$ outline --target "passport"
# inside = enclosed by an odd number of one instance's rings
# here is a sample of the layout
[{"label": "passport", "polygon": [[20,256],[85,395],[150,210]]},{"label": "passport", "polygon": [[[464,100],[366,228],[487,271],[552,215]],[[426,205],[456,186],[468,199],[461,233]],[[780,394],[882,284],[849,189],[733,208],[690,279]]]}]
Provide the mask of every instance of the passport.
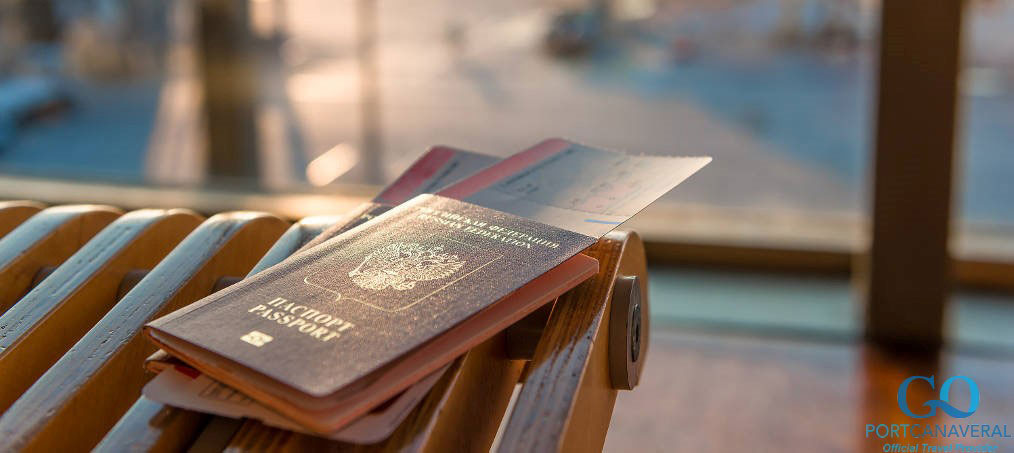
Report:
[{"label": "passport", "polygon": [[[143,392],[145,397],[167,405],[232,418],[254,418],[269,426],[306,432],[304,428],[260,404],[238,391],[210,378],[160,350],[146,360],[145,365],[148,371],[158,375],[145,386]],[[491,156],[444,146],[434,146],[429,149],[395,180],[370,201],[352,210],[330,227],[301,245],[301,249],[309,248],[369,220],[396,205],[422,193],[430,193],[445,187],[499,160]],[[426,394],[449,365],[426,377],[342,428],[326,436],[330,439],[361,444],[375,443],[389,436]],[[271,248],[249,274],[254,274],[282,260],[293,252],[289,243]]]},{"label": "passport", "polygon": [[596,149],[553,138],[487,168],[435,194],[422,194],[245,280],[149,324],[145,330],[150,339],[197,370],[236,389],[316,433],[332,433],[442,367],[472,347],[595,274],[599,263],[579,252],[706,164],[710,159],[636,156]]}]

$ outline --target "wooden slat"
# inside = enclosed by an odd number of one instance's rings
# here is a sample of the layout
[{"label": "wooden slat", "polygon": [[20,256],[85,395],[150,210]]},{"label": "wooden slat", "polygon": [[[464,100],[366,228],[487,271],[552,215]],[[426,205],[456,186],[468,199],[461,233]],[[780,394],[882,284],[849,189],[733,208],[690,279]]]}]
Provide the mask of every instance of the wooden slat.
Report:
[{"label": "wooden slat", "polygon": [[225,450],[231,452],[255,452],[268,450],[282,452],[321,451],[344,452],[443,452],[447,451],[484,452],[489,450],[524,366],[524,362],[508,359],[505,352],[505,335],[501,333],[469,351],[463,358],[459,358],[422,401],[388,439],[373,445],[359,445],[332,441],[318,437],[267,427],[256,421],[247,420]]},{"label": "wooden slat", "polygon": [[[135,451],[160,451],[169,452],[184,449],[195,440],[212,417],[205,414],[164,405],[141,397],[134,404],[105,436],[95,450],[104,452]],[[339,216],[317,216],[304,219],[288,228],[252,268],[247,275],[252,275],[282,261],[343,218]]]},{"label": "wooden slat", "polygon": [[496,336],[471,350],[465,355],[461,368],[455,373],[450,388],[443,392],[435,391],[428,396],[428,400],[440,401],[427,411],[424,405],[386,441],[378,446],[360,447],[362,451],[404,451],[443,452],[447,451],[480,452],[489,451],[508,406],[515,387],[519,381],[526,362],[521,360],[512,360],[507,357],[506,348],[507,336],[502,332]]},{"label": "wooden slat", "polygon": [[[347,451],[356,447],[341,443],[304,435],[285,430],[267,427],[255,421],[247,420],[223,451],[234,453],[249,451],[310,451],[333,452]],[[447,373],[438,380],[430,394],[408,417],[406,423],[419,423],[423,426],[429,424],[437,410],[443,403],[442,396],[447,394],[458,376],[463,359],[459,358],[452,363]],[[412,451],[406,447],[403,451]]]},{"label": "wooden slat", "polygon": [[[563,296],[554,308],[550,320],[554,325],[550,340],[545,339],[550,333],[549,325],[536,351],[534,386],[553,390],[530,395],[528,409],[533,415],[529,421],[535,424],[543,423],[541,397],[563,400],[562,412],[553,413],[560,423],[558,429],[542,432],[550,443],[525,444],[504,451],[542,451],[531,447],[556,446],[565,433],[575,436],[566,440],[566,445],[577,449],[602,445],[616,392],[609,381],[608,362],[607,314],[611,287],[617,274],[641,276],[642,290],[646,293],[646,268],[643,245],[634,233],[611,233],[588,252],[601,261],[599,275]],[[462,367],[452,374],[444,387],[437,387],[390,438],[376,445],[352,445],[267,427],[255,421],[247,421],[226,450],[231,452],[274,451],[292,452],[301,451],[488,451],[524,368],[524,361],[508,359],[506,332],[502,333],[466,354]],[[568,424],[571,416],[579,411],[575,407],[590,413],[575,415],[576,421]],[[565,300],[564,312],[557,313],[560,302]],[[564,385],[554,386],[552,379],[561,379]],[[590,379],[581,379],[586,369],[590,372]],[[548,373],[542,366],[558,367]]]},{"label": "wooden slat", "polygon": [[[374,445],[353,445],[268,427],[251,420],[246,421],[225,449],[232,451],[488,451],[508,405],[515,385],[519,382],[525,361],[509,359],[506,350],[506,334],[502,333],[470,351],[442,378],[427,397],[389,439]],[[141,399],[128,414],[151,418],[148,423],[140,423],[137,418],[121,420],[96,450],[115,451],[126,449],[150,450],[196,448],[218,450],[222,445],[190,444],[204,425],[199,414],[166,407]],[[640,242],[625,235],[613,236],[607,243],[620,244],[614,253],[630,255],[620,268],[618,257],[604,267],[634,275],[643,275],[645,267]],[[595,396],[607,396],[610,409],[615,392],[610,384],[603,352],[585,360],[594,363],[587,367],[601,370],[592,389],[577,389]],[[296,233],[300,228],[295,226],[275,245],[298,243]],[[220,438],[224,433],[213,433],[209,436],[207,430],[235,429],[230,426],[223,428],[208,425],[203,437]],[[597,336],[598,351],[607,351],[605,334]],[[588,419],[568,426],[583,427],[591,425]],[[599,433],[599,446],[606,430],[604,425]],[[602,416],[591,418],[601,424]],[[609,416],[607,412],[604,418],[607,427]],[[140,442],[130,441],[137,438],[146,439]],[[600,400],[595,401],[598,406],[604,405]]]},{"label": "wooden slat", "polygon": [[152,268],[202,221],[195,213],[183,210],[140,210],[121,216],[98,234],[9,310],[0,317],[0,414],[5,410],[116,303],[121,280],[131,270]]},{"label": "wooden slat", "polygon": [[645,266],[643,245],[635,233],[614,231],[584,253],[599,259],[599,274],[561,297],[557,302],[536,351],[524,384],[508,421],[500,446],[502,451],[597,451],[602,448],[616,395],[609,376],[608,335],[608,319],[612,286],[617,275],[641,277],[642,295],[647,295]]},{"label": "wooden slat", "polygon": [[76,205],[48,208],[36,214],[0,239],[0,313],[4,312],[26,293],[37,272],[45,266],[56,266],[60,264],[103,228],[122,214],[120,210],[109,206],[91,205]]},{"label": "wooden slat", "polygon": [[340,216],[315,216],[305,218],[291,226],[275,243],[250,271],[248,276],[268,268],[284,260],[311,241],[325,240],[333,235],[317,238],[344,218]]},{"label": "wooden slat", "polygon": [[0,436],[11,449],[30,451],[60,451],[89,449],[97,443],[138,397],[147,378],[141,365],[145,357],[156,349],[139,336],[142,326],[152,319],[182,307],[208,294],[221,276],[244,275],[285,229],[285,222],[276,217],[260,213],[229,213],[216,215],[203,223],[149,273],[86,334],[0,417]]},{"label": "wooden slat", "polygon": [[513,359],[529,361],[534,357],[535,350],[539,342],[555,303],[555,301],[538,309],[505,330],[506,346],[506,355]]},{"label": "wooden slat", "polygon": [[6,201],[0,203],[0,239],[30,217],[44,208],[43,204],[31,201]]},{"label": "wooden slat", "polygon": [[179,409],[141,397],[139,397],[130,408],[95,448],[94,452],[122,452],[127,451],[138,452],[165,453],[185,451],[199,434],[201,430],[213,417],[209,414]]}]

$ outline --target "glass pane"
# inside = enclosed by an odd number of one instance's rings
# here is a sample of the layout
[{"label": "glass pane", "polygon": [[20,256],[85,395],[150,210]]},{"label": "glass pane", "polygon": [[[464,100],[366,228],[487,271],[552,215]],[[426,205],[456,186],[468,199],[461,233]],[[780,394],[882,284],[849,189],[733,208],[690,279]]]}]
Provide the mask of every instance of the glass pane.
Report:
[{"label": "glass pane", "polygon": [[[871,53],[876,7],[869,2],[829,0],[753,0],[721,3],[680,0],[417,2],[405,0],[149,2],[69,2],[45,0],[4,3],[0,84],[0,168],[1,172],[169,183],[221,182],[205,153],[211,143],[252,143],[213,151],[239,153],[237,168],[255,159],[259,165],[242,174],[262,187],[290,190],[339,183],[379,184],[390,180],[426,147],[439,143],[505,156],[553,135],[634,153],[714,155],[714,164],[671,195],[672,201],[717,206],[859,212],[869,133]],[[307,165],[320,156],[342,162],[326,177],[307,178]],[[199,40],[202,22],[212,29],[235,27],[212,47]],[[242,122],[210,130],[233,141],[219,142],[205,133],[206,124],[218,124],[223,115]],[[216,93],[242,85],[248,79],[251,88],[223,101]],[[220,69],[226,83],[203,76]],[[227,20],[213,14],[215,8],[228,8]]]},{"label": "glass pane", "polygon": [[[666,208],[743,208],[775,216],[797,210],[801,219],[829,211],[846,215],[812,231],[806,222],[769,222],[734,212],[717,223],[748,244],[774,224],[794,240],[826,248],[857,244],[871,120],[872,74],[878,4],[860,0],[752,0],[707,2],[684,0],[491,0],[479,2],[390,0],[214,0],[170,2],[8,2],[2,7],[4,56],[0,86],[0,143],[0,172],[162,184],[239,183],[242,187],[283,191],[342,190],[345,184],[379,185],[391,180],[427,147],[441,143],[504,157],[554,135],[633,153],[715,156],[714,162],[655,206],[656,233],[714,233],[690,218],[674,223]],[[818,319],[828,331],[854,331],[853,309],[820,302],[801,292],[760,319],[746,317],[738,321],[761,324],[779,317],[788,326]],[[717,280],[694,278],[687,281],[703,295],[711,283],[731,292],[711,299],[732,303],[757,288],[753,278],[735,275]],[[226,179],[209,162],[208,154],[236,153],[232,177]],[[661,299],[656,313],[680,313]],[[847,300],[847,290],[836,287],[834,301]],[[696,315],[726,314],[738,322],[730,309]]]},{"label": "glass pane", "polygon": [[164,56],[170,45],[167,3],[153,1],[128,2],[63,2],[42,0],[3,2],[0,6],[0,173],[19,173],[53,177],[80,177],[113,180],[141,180],[145,172],[146,151],[151,133],[160,119],[157,114],[165,78]]},{"label": "glass pane", "polygon": [[870,122],[870,43],[874,14],[871,6],[851,2],[754,0],[743,2],[632,1],[561,3],[547,2],[411,2],[390,0],[376,3],[378,96],[385,177],[404,167],[406,161],[435,140],[504,156],[548,136],[563,136],[598,146],[651,154],[710,154],[716,158],[711,167],[673,193],[672,200],[713,205],[808,210],[858,210],[866,160],[867,126]]},{"label": "glass pane", "polygon": [[998,250],[986,244],[983,236],[999,233],[1008,240],[1014,232],[1014,179],[1010,176],[1014,168],[1014,153],[1011,148],[1014,137],[1014,60],[1014,0],[970,2],[965,24],[966,34],[962,75],[963,115],[959,122],[962,133],[958,140],[963,163],[962,176],[959,180],[959,193],[960,213],[965,234],[962,239],[972,253],[988,252],[1010,258],[1014,253],[1009,247]]}]

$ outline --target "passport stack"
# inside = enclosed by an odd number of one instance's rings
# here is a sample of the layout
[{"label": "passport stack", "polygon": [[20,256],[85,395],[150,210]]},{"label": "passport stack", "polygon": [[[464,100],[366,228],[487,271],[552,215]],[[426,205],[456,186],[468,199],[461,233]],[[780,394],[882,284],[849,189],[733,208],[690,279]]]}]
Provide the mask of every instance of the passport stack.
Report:
[{"label": "passport stack", "polygon": [[164,350],[147,361],[149,369],[160,373],[144,390],[145,396],[166,404],[227,416],[256,418],[269,425],[357,443],[370,443],[384,439],[422,398],[454,359],[597,273],[598,262],[580,252],[708,163],[710,158],[638,156],[596,149],[559,139],[549,139],[437,191],[454,178],[492,162],[490,157],[444,147],[433,148],[370,204],[281,263],[145,326],[145,335]]}]

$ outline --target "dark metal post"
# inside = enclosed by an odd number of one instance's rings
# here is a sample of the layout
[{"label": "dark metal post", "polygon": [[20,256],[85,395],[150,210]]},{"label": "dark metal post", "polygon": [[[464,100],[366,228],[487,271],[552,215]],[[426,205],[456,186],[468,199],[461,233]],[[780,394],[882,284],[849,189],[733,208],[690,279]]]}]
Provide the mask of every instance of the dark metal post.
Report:
[{"label": "dark metal post", "polygon": [[197,12],[199,55],[198,59],[202,84],[203,103],[207,133],[207,171],[210,183],[229,182],[258,183],[259,174],[256,122],[256,110],[258,86],[255,69],[255,56],[249,21],[248,2],[244,0],[199,0]]},{"label": "dark metal post", "polygon": [[955,138],[963,4],[962,0],[884,0],[882,11],[873,201],[873,228],[867,280],[866,336],[881,345],[938,346],[942,344],[943,318],[951,283],[948,241],[950,231]]}]

